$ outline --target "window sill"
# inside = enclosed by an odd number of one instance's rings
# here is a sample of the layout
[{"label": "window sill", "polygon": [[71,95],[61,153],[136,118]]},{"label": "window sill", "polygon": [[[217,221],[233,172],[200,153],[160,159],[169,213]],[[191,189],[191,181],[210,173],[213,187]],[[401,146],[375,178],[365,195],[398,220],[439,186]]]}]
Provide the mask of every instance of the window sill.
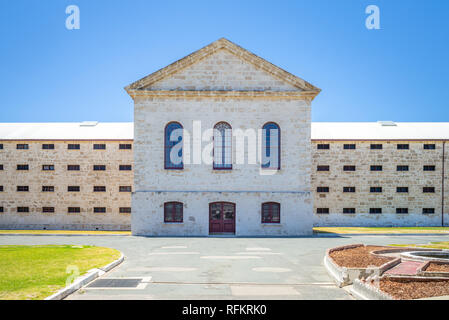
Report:
[{"label": "window sill", "polygon": [[277,226],[281,227],[284,226],[280,223],[261,223],[262,226]]},{"label": "window sill", "polygon": [[164,224],[169,225],[173,225],[174,224],[178,225],[182,225],[185,223],[183,222],[164,222]]}]

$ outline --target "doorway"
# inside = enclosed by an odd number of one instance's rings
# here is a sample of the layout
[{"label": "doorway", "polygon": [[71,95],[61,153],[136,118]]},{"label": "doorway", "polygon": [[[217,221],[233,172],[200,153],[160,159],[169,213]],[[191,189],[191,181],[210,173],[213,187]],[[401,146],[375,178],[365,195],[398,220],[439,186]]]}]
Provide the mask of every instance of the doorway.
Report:
[{"label": "doorway", "polygon": [[209,234],[235,234],[235,204],[230,202],[215,202],[209,204]]}]

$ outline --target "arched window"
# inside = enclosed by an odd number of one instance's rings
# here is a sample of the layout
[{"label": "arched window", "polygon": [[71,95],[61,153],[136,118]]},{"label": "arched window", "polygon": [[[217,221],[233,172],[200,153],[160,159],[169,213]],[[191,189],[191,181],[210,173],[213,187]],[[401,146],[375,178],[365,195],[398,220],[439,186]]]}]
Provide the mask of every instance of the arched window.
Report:
[{"label": "arched window", "polygon": [[232,128],[228,123],[224,122],[219,122],[214,127],[214,135],[213,158],[213,169],[232,169]]},{"label": "arched window", "polygon": [[164,203],[164,221],[165,223],[170,222],[183,222],[183,203],[179,202],[168,202]]},{"label": "arched window", "polygon": [[270,122],[264,125],[262,129],[262,160],[261,167],[264,169],[280,169],[280,143],[281,145],[280,128],[276,123]]},{"label": "arched window", "polygon": [[267,202],[262,204],[262,209],[261,216],[262,223],[280,223],[280,204],[276,202]]},{"label": "arched window", "polygon": [[164,169],[183,169],[183,156],[182,152],[183,142],[183,128],[181,124],[177,122],[171,122],[166,125],[165,130],[164,165]]}]

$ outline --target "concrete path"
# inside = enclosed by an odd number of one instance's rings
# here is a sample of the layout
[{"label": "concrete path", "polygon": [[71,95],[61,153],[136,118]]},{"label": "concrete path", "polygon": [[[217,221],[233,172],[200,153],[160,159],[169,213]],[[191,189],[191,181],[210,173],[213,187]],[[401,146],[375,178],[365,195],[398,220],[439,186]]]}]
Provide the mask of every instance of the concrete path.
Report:
[{"label": "concrete path", "polygon": [[411,261],[405,260],[400,263],[392,268],[386,271],[385,274],[396,275],[416,275],[418,271],[418,269],[422,268],[426,263],[426,262],[415,261]]},{"label": "concrete path", "polygon": [[[352,236],[289,238],[151,238],[127,236],[0,236],[0,244],[81,244],[111,247],[122,251],[125,256],[125,262],[102,277],[102,279],[142,279],[132,288],[120,287],[114,288],[86,287],[68,297],[70,299],[255,299],[353,299],[347,292],[336,287],[331,281],[322,264],[326,248],[353,243],[361,243],[379,245],[398,243],[423,243],[448,240],[448,236],[435,235],[433,236]],[[137,281],[127,281],[132,284]]]}]

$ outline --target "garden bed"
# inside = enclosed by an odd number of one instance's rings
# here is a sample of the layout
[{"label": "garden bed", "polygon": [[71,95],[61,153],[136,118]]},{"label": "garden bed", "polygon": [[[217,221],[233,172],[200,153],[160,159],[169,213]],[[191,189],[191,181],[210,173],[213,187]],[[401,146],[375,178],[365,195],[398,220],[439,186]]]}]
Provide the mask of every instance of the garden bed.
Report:
[{"label": "garden bed", "polygon": [[430,262],[426,267],[424,271],[427,272],[444,272],[449,273],[449,264],[446,263]]},{"label": "garden bed", "polygon": [[405,300],[416,299],[449,295],[449,279],[413,278],[415,279],[407,278],[399,278],[387,277],[379,280],[379,287],[381,291],[390,295],[395,299]]},{"label": "garden bed", "polygon": [[370,253],[377,250],[386,249],[388,247],[376,246],[358,246],[356,247],[346,248],[339,250],[334,250],[329,252],[329,255],[338,266],[349,268],[366,268],[370,267],[375,266],[379,267],[388,262],[395,259],[392,257],[385,257],[377,256]]}]

